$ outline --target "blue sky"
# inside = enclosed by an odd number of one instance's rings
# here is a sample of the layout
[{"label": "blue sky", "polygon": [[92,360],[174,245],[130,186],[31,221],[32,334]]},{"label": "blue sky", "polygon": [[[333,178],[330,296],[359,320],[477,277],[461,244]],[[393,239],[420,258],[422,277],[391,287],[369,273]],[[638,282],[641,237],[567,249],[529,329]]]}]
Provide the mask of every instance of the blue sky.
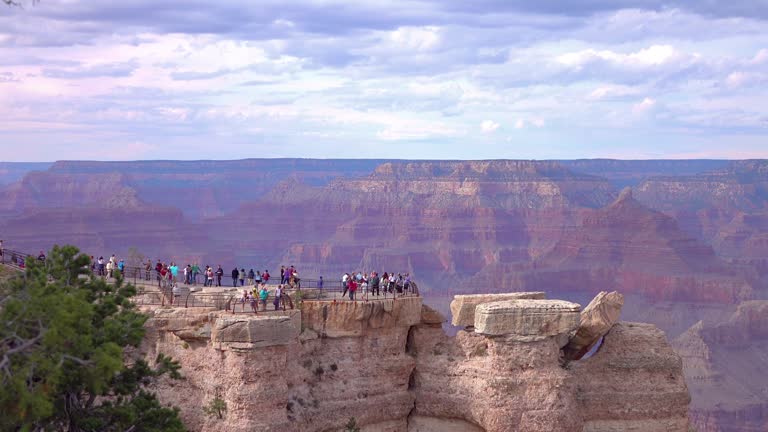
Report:
[{"label": "blue sky", "polygon": [[168,159],[227,159],[265,157],[477,159],[494,158],[768,158],[768,0],[699,1],[613,0],[471,1],[448,0],[339,2],[326,0],[276,1],[122,0],[118,2],[71,0],[46,0],[20,8],[0,7],[0,146],[5,161]]}]

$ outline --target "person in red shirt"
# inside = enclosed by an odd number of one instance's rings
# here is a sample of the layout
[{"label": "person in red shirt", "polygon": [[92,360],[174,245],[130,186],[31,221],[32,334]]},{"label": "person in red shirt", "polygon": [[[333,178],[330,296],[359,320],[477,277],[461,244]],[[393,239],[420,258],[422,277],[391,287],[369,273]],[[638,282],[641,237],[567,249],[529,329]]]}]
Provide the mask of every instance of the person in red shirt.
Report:
[{"label": "person in red shirt", "polygon": [[350,278],[349,282],[348,283],[349,296],[350,300],[355,300],[355,295],[357,288],[358,285],[354,278]]}]

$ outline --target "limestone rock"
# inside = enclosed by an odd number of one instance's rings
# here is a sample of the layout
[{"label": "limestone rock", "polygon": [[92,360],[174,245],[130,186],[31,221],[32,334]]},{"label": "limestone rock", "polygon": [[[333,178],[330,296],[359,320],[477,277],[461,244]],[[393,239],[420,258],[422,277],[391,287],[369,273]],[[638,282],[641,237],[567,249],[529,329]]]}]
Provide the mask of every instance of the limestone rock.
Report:
[{"label": "limestone rock", "polygon": [[451,325],[458,326],[473,326],[475,321],[475,309],[477,305],[492,302],[506,300],[531,299],[545,299],[545,292],[516,292],[514,293],[490,294],[456,295],[450,305],[452,317]]},{"label": "limestone rock", "polygon": [[302,318],[304,327],[311,329],[325,337],[357,337],[362,336],[371,331],[383,328],[399,327],[406,328],[417,324],[421,321],[422,301],[421,297],[404,297],[404,298],[380,300],[368,302],[364,301],[333,301],[305,302],[302,307]]},{"label": "limestone rock", "polygon": [[604,291],[598,294],[580,314],[580,323],[575,335],[571,338],[568,344],[565,348],[565,358],[569,360],[577,360],[583,357],[611,328],[618,320],[624,303],[624,299],[623,295],[615,291],[608,293]]},{"label": "limestone rock", "polygon": [[690,398],[683,374],[682,361],[667,342],[664,332],[649,324],[620,322],[613,326],[605,337],[602,345],[595,355],[587,359],[572,363],[572,369],[578,378],[577,398],[584,421],[584,431],[597,432],[632,431],[655,432],[688,432],[688,410]]},{"label": "limestone rock", "polygon": [[580,305],[562,300],[508,300],[482,304],[476,307],[474,326],[476,333],[492,336],[505,335],[526,336],[555,336],[571,332],[578,326]]},{"label": "limestone rock", "polygon": [[[219,318],[216,322],[212,332],[212,342],[251,344],[253,348],[277,345],[286,345],[298,337],[301,330],[301,320],[300,311],[287,311],[283,314],[277,315],[248,316],[244,317],[236,316],[229,317],[225,316]],[[248,346],[238,345],[241,349]]]}]

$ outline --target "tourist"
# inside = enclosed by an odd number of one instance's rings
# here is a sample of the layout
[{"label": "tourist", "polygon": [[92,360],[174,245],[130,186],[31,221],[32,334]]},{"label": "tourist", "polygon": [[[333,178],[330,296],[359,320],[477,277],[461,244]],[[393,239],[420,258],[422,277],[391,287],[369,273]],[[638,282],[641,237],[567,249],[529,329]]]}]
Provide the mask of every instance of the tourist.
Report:
[{"label": "tourist", "polygon": [[222,269],[221,265],[218,265],[218,267],[215,274],[216,274],[217,280],[217,287],[221,287],[221,283],[224,273],[223,269]]},{"label": "tourist", "polygon": [[239,273],[239,272],[236,266],[231,272],[231,276],[233,285],[233,287],[237,287],[237,280]]},{"label": "tourist", "polygon": [[341,280],[343,289],[342,297],[345,297],[348,290],[348,288],[350,277],[348,273],[344,273]]},{"label": "tourist", "polygon": [[299,278],[298,271],[294,269],[292,272],[292,283],[291,285],[293,289],[294,285],[296,289],[300,289],[301,287],[300,283],[301,279]]},{"label": "tourist", "polygon": [[379,284],[380,286],[380,280],[378,274],[379,273],[373,272],[370,281],[371,292],[372,296],[375,292],[376,297],[380,295]]},{"label": "tourist", "polygon": [[41,250],[37,258],[39,262],[45,262],[46,258],[46,257],[45,253]]},{"label": "tourist", "polygon": [[171,305],[179,303],[178,302],[178,300],[180,296],[180,289],[176,283],[173,283],[172,290],[172,296]]},{"label": "tourist", "polygon": [[206,286],[213,287],[214,274],[213,270],[210,266],[206,266],[207,270],[206,271]]},{"label": "tourist", "polygon": [[255,274],[253,269],[250,269],[248,272],[247,277],[248,285],[251,286],[254,284]]},{"label": "tourist", "polygon": [[160,280],[160,287],[163,288],[166,286],[167,274],[168,272],[166,266],[161,264],[161,268],[159,272],[158,272]]},{"label": "tourist", "polygon": [[196,285],[196,281],[197,277],[200,272],[200,268],[198,264],[196,263],[194,263],[192,267],[192,284],[195,285]]},{"label": "tourist", "polygon": [[354,301],[355,299],[355,293],[357,289],[357,283],[354,279],[350,279],[348,283],[349,297],[349,299]]},{"label": "tourist", "polygon": [[275,299],[273,300],[273,304],[275,308],[276,311],[279,310],[281,301],[282,291],[282,284],[279,284],[275,291]]},{"label": "tourist", "polygon": [[190,264],[187,264],[184,269],[184,283],[188,285],[190,284],[191,280],[192,269]]},{"label": "tourist", "polygon": [[174,263],[176,262],[171,262],[170,267],[169,265],[169,270],[171,274],[170,278],[173,282],[177,280],[178,272],[178,266]]},{"label": "tourist", "polygon": [[[245,305],[248,301],[249,303],[249,296],[250,298],[248,291],[244,289],[242,293],[242,295],[240,299],[240,303],[242,303],[242,310],[244,313],[245,309]],[[233,314],[235,311],[233,306],[233,308]]]},{"label": "tourist", "polygon": [[295,284],[295,279],[294,281],[296,271],[293,265],[291,265],[286,271],[286,281],[288,281],[291,288],[293,288]]},{"label": "tourist", "polygon": [[259,292],[259,297],[263,312],[264,311],[266,311],[266,306],[267,300],[269,293],[266,287],[266,285],[262,284],[261,289]]},{"label": "tourist", "polygon": [[322,294],[323,284],[324,286],[323,275],[319,276],[319,280],[317,282],[317,287],[321,292]]},{"label": "tourist", "polygon": [[120,259],[117,265],[117,269],[119,270],[121,274],[123,274],[125,269],[125,263],[124,259]]},{"label": "tourist", "polygon": [[285,283],[286,279],[285,278],[286,271],[284,266],[281,266],[280,271],[280,283],[281,285]]},{"label": "tourist", "polygon": [[158,282],[158,286],[160,287],[161,277],[162,279],[161,271],[163,267],[163,266],[159,258],[155,266],[156,276]]},{"label": "tourist", "polygon": [[[1,260],[4,264],[4,254],[3,241],[4,240],[0,239],[0,262]],[[93,261],[93,257],[91,257],[92,262]]]},{"label": "tourist", "polygon": [[152,265],[150,259],[148,259],[147,262],[144,267],[145,273],[145,280],[148,281],[150,280],[151,276]]},{"label": "tourist", "polygon": [[262,283],[267,284],[271,276],[270,275],[268,270],[264,270],[266,271],[262,274]]},{"label": "tourist", "polygon": [[262,276],[260,270],[257,270],[254,275],[254,282],[253,280],[254,286],[258,287],[261,284],[262,280]]},{"label": "tourist", "polygon": [[240,286],[244,286],[245,284],[246,273],[244,269],[245,268],[241,268],[238,274],[239,282],[240,282]]},{"label": "tourist", "polygon": [[112,260],[109,260],[106,265],[106,268],[107,278],[111,278],[113,277],[113,273],[114,267]]}]

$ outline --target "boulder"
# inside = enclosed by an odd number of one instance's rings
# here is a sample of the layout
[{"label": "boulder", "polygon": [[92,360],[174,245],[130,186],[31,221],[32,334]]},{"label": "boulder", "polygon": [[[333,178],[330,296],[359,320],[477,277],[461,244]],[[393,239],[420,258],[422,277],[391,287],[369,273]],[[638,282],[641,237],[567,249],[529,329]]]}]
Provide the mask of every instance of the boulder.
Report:
[{"label": "boulder", "polygon": [[579,326],[575,334],[564,348],[565,358],[569,360],[577,360],[582,358],[613,326],[618,321],[624,301],[623,295],[615,291],[609,293],[602,290],[581,313]]},{"label": "boulder", "polygon": [[576,329],[579,323],[580,304],[559,300],[526,300],[507,300],[481,304],[476,307],[474,325],[475,333],[492,336],[505,335],[512,335],[526,337],[541,337],[556,336],[571,332]]},{"label": "boulder", "polygon": [[491,302],[507,300],[532,299],[545,299],[545,292],[517,292],[515,293],[489,294],[461,295],[456,295],[450,305],[452,317],[451,325],[458,326],[473,326],[475,321],[475,309],[477,305]]},{"label": "boulder", "polygon": [[239,317],[235,316],[229,317],[223,316],[216,320],[211,337],[213,342],[249,344],[252,348],[279,345],[286,345],[298,338],[301,330],[301,316],[300,311],[289,311],[281,315]]}]

